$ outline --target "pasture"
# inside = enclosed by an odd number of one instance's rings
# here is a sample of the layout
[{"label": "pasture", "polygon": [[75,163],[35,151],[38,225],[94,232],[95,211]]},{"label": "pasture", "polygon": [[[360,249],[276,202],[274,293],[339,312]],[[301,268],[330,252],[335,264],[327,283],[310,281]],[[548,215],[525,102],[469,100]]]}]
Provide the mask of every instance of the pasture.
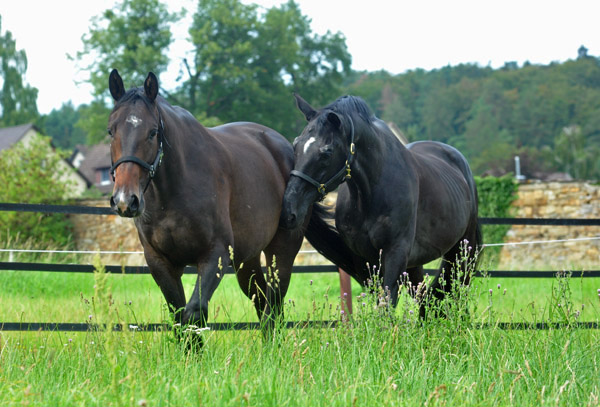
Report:
[{"label": "pasture", "polygon": [[[170,332],[1,332],[0,397],[3,405],[206,405],[290,406],[407,405],[600,405],[600,331],[578,328],[505,330],[498,327],[496,322],[571,322],[600,320],[599,278],[514,279],[476,278],[464,298],[472,312],[418,323],[412,301],[403,295],[393,321],[378,309],[376,296],[364,292],[354,283],[354,316],[350,322],[338,323],[335,328],[281,329],[271,338],[264,341],[260,331],[204,331],[206,343],[202,352],[187,352]],[[122,275],[2,271],[0,275],[0,321],[85,322],[89,321],[140,324],[169,320],[160,291],[149,275]],[[294,274],[285,303],[286,321],[335,320],[340,317],[338,276],[331,274]],[[233,276],[226,275],[209,306],[209,322],[257,321],[254,308],[240,290]],[[194,276],[186,275],[183,280],[188,296],[194,286]],[[483,330],[472,326],[479,322],[489,324]]]}]

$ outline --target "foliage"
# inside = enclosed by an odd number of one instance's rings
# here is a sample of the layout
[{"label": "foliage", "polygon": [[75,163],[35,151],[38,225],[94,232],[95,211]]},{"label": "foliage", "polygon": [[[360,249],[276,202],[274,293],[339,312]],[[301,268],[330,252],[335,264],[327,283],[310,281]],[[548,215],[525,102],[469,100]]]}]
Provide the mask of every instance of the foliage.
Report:
[{"label": "foliage", "polygon": [[63,103],[60,109],[54,109],[44,118],[42,127],[45,134],[51,137],[53,144],[59,148],[68,149],[73,149],[78,145],[86,143],[86,133],[80,128],[75,125],[80,120],[81,112],[81,108],[77,109],[73,106],[72,102]]},{"label": "foliage", "polygon": [[589,139],[586,139],[580,126],[569,126],[564,128],[561,132],[554,140],[554,144],[552,149],[546,147],[545,150],[558,166],[577,179],[589,179],[600,174],[600,163],[597,158],[600,154],[600,146]]},{"label": "foliage", "polygon": [[87,132],[91,144],[100,141],[105,133],[107,113],[106,101],[108,97],[108,77],[111,70],[117,68],[126,84],[140,86],[148,72],[152,71],[158,75],[165,70],[169,62],[166,53],[172,39],[170,24],[179,18],[179,14],[170,14],[165,5],[159,0],[124,0],[112,9],[108,9],[100,16],[93,19],[89,33],[82,38],[84,49],[76,54],[76,58],[82,69],[90,75],[88,81],[93,87],[96,101],[86,113],[86,119],[77,124]]},{"label": "foliage", "polygon": [[[511,205],[517,197],[518,184],[514,180],[511,174],[500,177],[475,177],[477,187],[479,208],[479,217],[496,217],[501,218],[512,217],[511,209]],[[512,225],[483,225],[482,228],[484,243],[502,243],[506,234]],[[483,253],[486,260],[492,263],[496,263],[498,259],[500,248],[496,247],[487,247]]]},{"label": "foliage", "polygon": [[86,141],[88,145],[93,145],[101,142],[105,142],[108,138],[106,128],[111,109],[101,100],[96,100],[87,105],[81,105],[78,109],[79,115],[79,119],[75,124],[75,128],[80,130],[86,134]]},{"label": "foliage", "polygon": [[329,33],[322,36],[312,34],[308,18],[302,15],[294,0],[270,9],[260,15],[254,5],[247,5],[238,0],[200,0],[190,31],[190,39],[194,47],[193,61],[184,60],[187,78],[171,99],[184,106],[197,116],[203,112],[208,117],[217,117],[224,122],[244,120],[258,122],[274,128],[292,140],[303,126],[302,116],[296,112],[291,93],[296,90],[316,105],[324,104],[339,96],[342,80],[349,70],[350,58],[342,35]]},{"label": "foliage", "polygon": [[[64,178],[68,167],[61,166],[59,162],[66,154],[51,147],[49,138],[41,136],[32,139],[30,143],[19,142],[11,148],[0,152],[0,202],[39,204],[62,204],[70,189],[70,185]],[[0,233],[9,241],[24,242],[37,248],[45,248],[49,246],[65,248],[70,242],[70,225],[64,214],[46,214],[34,212],[22,212],[0,211]]]},{"label": "foliage", "polygon": [[16,41],[12,38],[12,33],[8,31],[2,34],[2,21],[0,16],[0,82],[2,86],[0,90],[0,127],[4,127],[23,124],[31,122],[35,122],[39,115],[37,108],[37,96],[38,90],[35,88],[23,83],[23,78],[27,70],[27,58],[25,50],[17,50],[16,45]]},{"label": "foliage", "polygon": [[364,97],[381,119],[395,122],[410,140],[429,139],[450,143],[460,149],[468,159],[475,173],[479,175],[485,173],[504,174],[512,170],[514,155],[526,155],[530,160],[522,160],[522,171],[527,177],[539,172],[560,171],[569,173],[575,178],[600,179],[600,166],[590,158],[596,156],[600,139],[600,118],[597,113],[600,106],[600,57],[581,56],[561,64],[554,63],[547,66],[527,64],[521,67],[509,62],[501,69],[464,64],[429,71],[415,70],[394,76],[384,72],[363,73],[347,84],[346,91]]}]

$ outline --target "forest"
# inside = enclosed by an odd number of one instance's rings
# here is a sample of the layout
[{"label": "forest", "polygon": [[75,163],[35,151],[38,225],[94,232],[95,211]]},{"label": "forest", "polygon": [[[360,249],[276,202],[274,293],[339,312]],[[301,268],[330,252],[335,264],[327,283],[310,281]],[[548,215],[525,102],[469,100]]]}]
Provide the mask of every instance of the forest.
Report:
[{"label": "forest", "polygon": [[[499,69],[471,64],[464,64],[427,71],[418,69],[395,75],[385,71],[372,72],[354,71],[343,33],[313,34],[309,20],[294,1],[265,10],[233,0],[198,0],[188,32],[194,51],[192,56],[178,57],[179,80],[173,88],[161,88],[161,93],[171,103],[185,107],[207,126],[239,120],[255,121],[274,128],[291,140],[298,135],[304,125],[303,116],[295,107],[292,92],[298,92],[314,106],[322,106],[347,93],[363,97],[378,117],[395,124],[409,140],[438,140],[453,145],[465,154],[476,175],[502,175],[514,171],[514,157],[519,155],[523,174],[532,179],[552,173],[563,173],[575,179],[599,180],[600,173],[600,58],[588,54],[584,46],[573,50],[573,59],[548,65],[522,64],[508,61]],[[0,73],[2,80],[0,95],[1,127],[33,122],[60,148],[71,149],[79,144],[92,144],[105,141],[107,120],[112,104],[107,89],[108,75],[113,66],[118,68],[127,86],[140,85],[149,70],[159,75],[167,69],[169,60],[168,48],[172,40],[170,27],[180,21],[182,14],[169,12],[164,2],[157,0],[125,0],[93,19],[87,34],[82,39],[82,50],[74,57],[94,88],[94,99],[90,104],[75,106],[69,101],[46,115],[39,115],[36,104],[37,90],[23,81],[27,68],[26,50],[18,49],[10,32],[2,30],[0,14]]]}]

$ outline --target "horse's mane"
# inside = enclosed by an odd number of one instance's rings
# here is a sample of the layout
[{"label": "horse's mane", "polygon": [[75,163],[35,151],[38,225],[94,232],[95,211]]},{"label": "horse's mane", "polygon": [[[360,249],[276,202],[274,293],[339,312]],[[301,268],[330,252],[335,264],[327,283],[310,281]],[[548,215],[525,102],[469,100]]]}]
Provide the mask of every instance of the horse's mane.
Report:
[{"label": "horse's mane", "polygon": [[374,116],[369,107],[363,99],[359,97],[350,95],[346,95],[339,98],[324,108],[322,110],[331,110],[337,113],[353,117],[357,115],[364,121],[369,124],[374,120]]}]

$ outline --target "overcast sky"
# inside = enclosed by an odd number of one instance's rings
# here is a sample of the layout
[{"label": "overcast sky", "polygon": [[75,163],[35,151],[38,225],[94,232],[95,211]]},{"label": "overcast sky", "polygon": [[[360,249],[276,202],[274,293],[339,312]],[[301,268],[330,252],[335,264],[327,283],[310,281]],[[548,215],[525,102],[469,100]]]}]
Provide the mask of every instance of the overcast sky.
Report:
[{"label": "overcast sky", "polygon": [[[343,33],[356,70],[386,70],[392,73],[399,73],[418,68],[431,69],[462,63],[476,63],[482,66],[500,67],[509,61],[543,64],[576,58],[578,48],[582,45],[588,48],[590,55],[600,56],[600,0],[545,1],[533,0],[505,0],[499,1],[477,0],[296,0],[304,14],[312,20],[312,30],[321,35],[328,30]],[[69,0],[3,0],[0,9],[2,18],[1,35],[10,30],[17,43],[17,48],[26,50],[29,64],[25,81],[38,89],[38,110],[44,114],[70,100],[76,105],[91,101],[91,86],[75,83],[85,77],[67,57],[82,49],[81,36],[88,32],[90,18],[113,6],[118,1],[112,0],[77,1]],[[176,43],[171,48],[172,63],[167,73],[160,76],[167,89],[177,75],[181,60],[189,46],[185,44],[189,24],[179,24],[174,29]],[[187,8],[192,15],[198,2],[190,0],[167,1],[172,10]],[[243,1],[247,3],[257,3],[267,8],[281,4],[281,0]]]}]

